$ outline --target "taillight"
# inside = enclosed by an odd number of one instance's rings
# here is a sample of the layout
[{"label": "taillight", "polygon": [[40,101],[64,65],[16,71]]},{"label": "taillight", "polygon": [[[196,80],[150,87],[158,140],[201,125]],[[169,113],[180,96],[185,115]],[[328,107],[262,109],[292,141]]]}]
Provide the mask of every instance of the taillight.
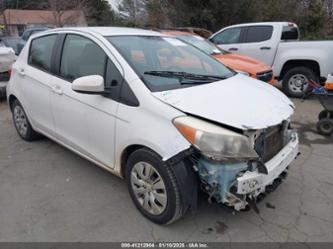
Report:
[{"label": "taillight", "polygon": [[7,74],[10,78],[12,71],[11,67],[7,72]]}]

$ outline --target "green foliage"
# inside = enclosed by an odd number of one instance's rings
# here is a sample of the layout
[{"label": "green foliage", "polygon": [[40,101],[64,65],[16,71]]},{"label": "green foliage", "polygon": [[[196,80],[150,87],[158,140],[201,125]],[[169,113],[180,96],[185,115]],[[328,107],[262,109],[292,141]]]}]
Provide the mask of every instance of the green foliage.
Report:
[{"label": "green foliage", "polygon": [[85,3],[80,5],[86,15],[89,25],[113,25],[161,28],[171,26],[188,26],[205,28],[212,31],[216,31],[226,26],[239,23],[269,21],[289,21],[297,23],[300,28],[302,36],[308,39],[322,39],[333,37],[333,5],[332,0],[225,0],[123,0],[119,7],[120,12],[113,11],[107,0],[4,0],[4,8],[41,9],[46,9],[50,8],[50,2],[55,1],[65,1],[66,5],[66,9],[78,9],[77,2]]}]

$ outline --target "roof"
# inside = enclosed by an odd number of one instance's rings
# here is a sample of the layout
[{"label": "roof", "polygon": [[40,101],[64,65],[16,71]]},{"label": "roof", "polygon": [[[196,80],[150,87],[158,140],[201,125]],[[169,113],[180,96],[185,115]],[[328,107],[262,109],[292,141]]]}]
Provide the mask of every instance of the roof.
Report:
[{"label": "roof", "polygon": [[[10,9],[6,9],[3,13],[3,21],[8,25],[16,25],[39,24],[53,24],[56,16],[54,11],[46,10],[32,10]],[[66,22],[66,24],[77,24],[81,22],[84,17],[83,12],[78,10],[69,10],[62,13],[61,21]]]},{"label": "roof", "polygon": [[231,25],[227,27],[232,27],[247,26],[252,25],[250,26],[256,25],[260,26],[261,25],[288,25],[290,23],[297,25],[295,23],[291,22],[255,22],[251,23],[246,23]]},{"label": "roof", "polygon": [[189,32],[182,31],[172,30],[160,30],[159,32],[163,34],[175,36],[191,36],[196,35],[196,34]]},{"label": "roof", "polygon": [[62,31],[74,31],[86,33],[97,34],[104,36],[128,36],[132,35],[145,36],[166,36],[158,32],[142,29],[135,28],[117,27],[74,27],[72,28],[63,28],[53,29],[49,31],[50,33]]}]

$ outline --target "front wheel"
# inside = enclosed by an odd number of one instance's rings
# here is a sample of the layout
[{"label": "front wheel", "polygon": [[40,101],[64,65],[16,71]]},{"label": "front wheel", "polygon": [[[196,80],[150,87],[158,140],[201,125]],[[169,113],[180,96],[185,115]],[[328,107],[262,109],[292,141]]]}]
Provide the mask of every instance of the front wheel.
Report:
[{"label": "front wheel", "polygon": [[282,84],[284,93],[288,96],[291,97],[300,98],[304,96],[304,95],[307,91],[309,86],[308,82],[311,80],[317,81],[318,78],[312,69],[305,67],[296,67],[291,69],[287,72],[283,78],[283,82]]},{"label": "front wheel", "polygon": [[147,218],[155,223],[162,224],[168,224],[172,223],[184,215],[187,209],[182,197],[178,181],[169,165],[162,161],[160,157],[155,153],[147,149],[139,149],[129,156],[126,167],[126,179],[130,195],[138,210]]}]

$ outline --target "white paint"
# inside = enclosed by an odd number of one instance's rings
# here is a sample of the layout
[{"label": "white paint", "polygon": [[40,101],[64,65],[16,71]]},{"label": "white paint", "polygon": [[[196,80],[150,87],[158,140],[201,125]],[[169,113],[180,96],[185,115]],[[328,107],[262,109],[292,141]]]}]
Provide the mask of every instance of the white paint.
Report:
[{"label": "white paint", "polygon": [[73,81],[72,85],[72,89],[75,91],[88,92],[96,93],[97,92],[103,92],[104,90],[104,79],[102,76],[98,75],[89,75],[91,76],[87,76],[81,77]]},{"label": "white paint", "polygon": [[274,87],[257,80],[239,74],[231,78],[210,84],[158,93],[153,93],[156,97],[184,112],[205,118],[217,122],[241,129],[260,129],[276,125],[289,118],[293,113],[293,104],[287,97]]},{"label": "white paint", "polygon": [[10,68],[11,66],[14,62],[16,58],[14,50],[12,48],[4,47],[0,47],[0,73],[7,72]]}]

